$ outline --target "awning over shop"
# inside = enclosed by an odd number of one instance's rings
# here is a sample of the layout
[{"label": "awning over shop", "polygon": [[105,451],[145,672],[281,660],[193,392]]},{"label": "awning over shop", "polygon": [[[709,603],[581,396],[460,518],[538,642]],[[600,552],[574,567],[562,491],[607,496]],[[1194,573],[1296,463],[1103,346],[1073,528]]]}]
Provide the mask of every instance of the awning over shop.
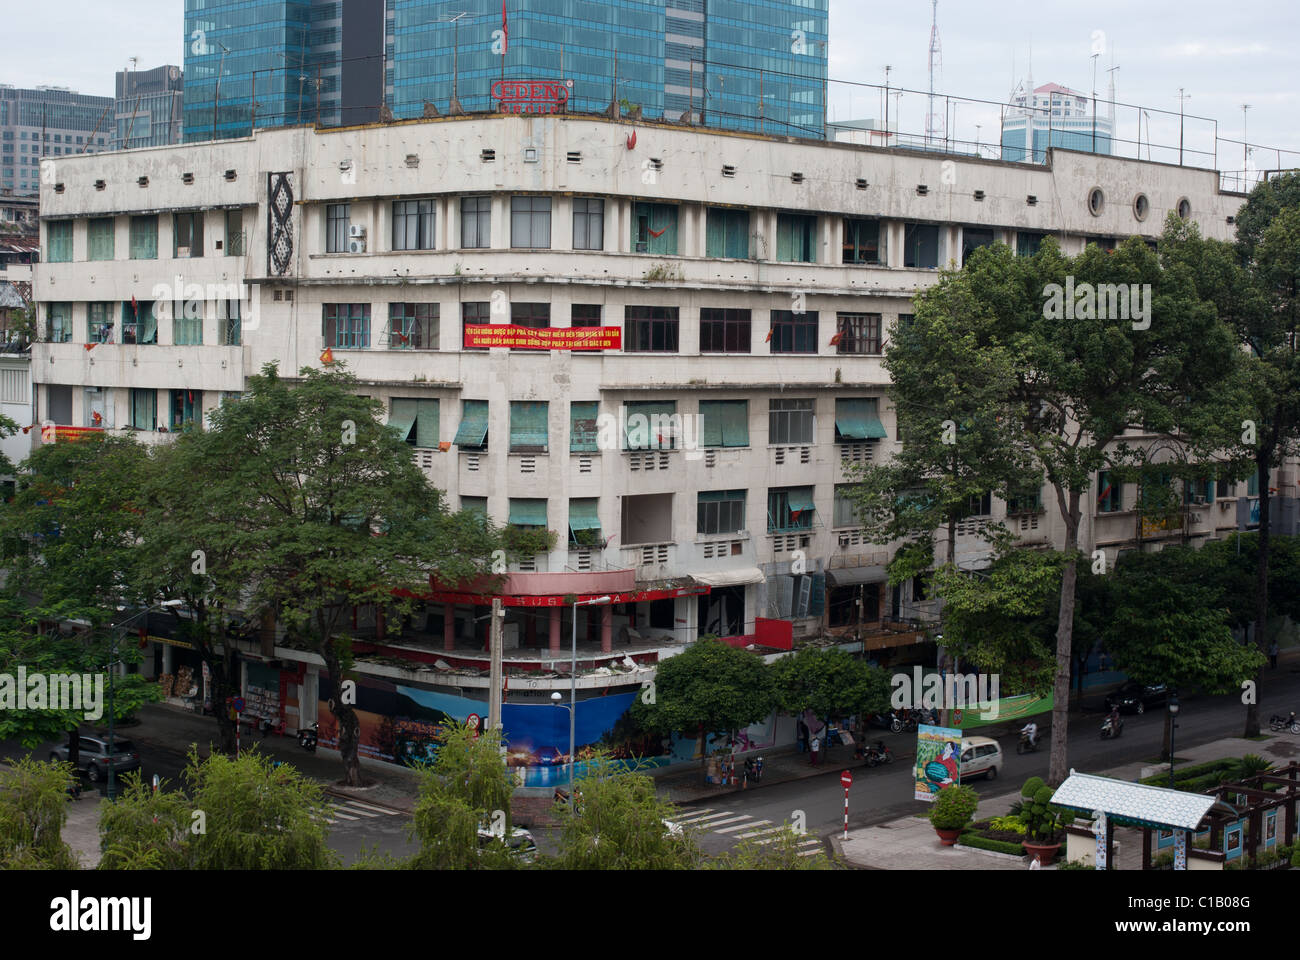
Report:
[{"label": "awning over shop", "polygon": [[413,399],[393,399],[392,412],[387,425],[397,432],[400,440],[405,442],[410,439],[418,414],[418,401]]},{"label": "awning over shop", "polygon": [[877,415],[877,401],[873,398],[836,399],[836,429],[840,439],[851,440],[884,439],[887,434]]},{"label": "awning over shop", "polygon": [[543,499],[515,499],[511,498],[509,508],[508,523],[513,526],[536,527],[546,527],[548,522],[547,513],[547,501]]},{"label": "awning over shop", "polygon": [[692,579],[698,582],[715,588],[764,582],[766,578],[762,571],[756,567],[745,567],[736,569],[692,574]]},{"label": "awning over shop", "polygon": [[849,568],[832,569],[826,570],[827,584],[832,587],[850,586],[869,583],[881,583],[887,580],[887,566],[880,565]]},{"label": "awning over shop", "polygon": [[482,446],[488,431],[488,405],[486,401],[465,401],[462,420],[454,441],[457,445],[475,447]]}]

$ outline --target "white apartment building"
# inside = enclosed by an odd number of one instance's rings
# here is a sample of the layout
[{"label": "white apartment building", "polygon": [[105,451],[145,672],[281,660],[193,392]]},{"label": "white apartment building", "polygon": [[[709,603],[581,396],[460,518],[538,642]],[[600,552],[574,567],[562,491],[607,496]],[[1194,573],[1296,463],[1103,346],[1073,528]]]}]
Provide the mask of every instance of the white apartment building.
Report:
[{"label": "white apartment building", "polygon": [[[886,459],[898,440],[881,356],[894,326],[940,267],[998,240],[1025,254],[1053,234],[1068,254],[1135,234],[1154,241],[1170,209],[1197,222],[1205,235],[1231,240],[1242,196],[1220,193],[1216,172],[1057,149],[1044,166],[556,114],[445,118],[332,130],[264,130],[247,139],[60,158],[40,199],[45,260],[36,268],[35,293],[49,337],[32,351],[40,421],[124,432],[158,443],[242,390],[247,376],[274,360],[286,375],[319,363],[325,347],[355,373],[412,445],[412,456],[453,507],[484,509],[494,520],[556,531],[556,549],[517,566],[511,590],[550,599],[550,618],[512,618],[511,644],[559,649],[570,628],[554,597],[608,591],[597,579],[618,570],[641,600],[580,617],[608,655],[614,638],[665,649],[702,635],[752,636],[763,619],[794,620],[797,632],[853,629],[869,649],[904,648],[922,636],[891,624],[925,612],[922,586],[885,587],[891,545],[866,542],[838,490],[852,464]],[[465,324],[621,328],[619,350],[463,349]],[[1137,542],[1133,489],[1099,496],[1082,541],[1114,553]],[[1238,511],[1210,488],[1188,507],[1198,537],[1238,527]],[[1028,540],[1064,541],[1042,501],[1011,504],[1012,522]],[[429,634],[443,617],[447,652],[477,628],[450,603],[430,605]],[[635,431],[635,415],[682,418],[675,427]],[[958,559],[977,563],[986,548],[963,530]],[[1006,517],[1009,505],[989,497],[979,512]],[[1147,538],[1180,536],[1182,531],[1146,530]]]}]

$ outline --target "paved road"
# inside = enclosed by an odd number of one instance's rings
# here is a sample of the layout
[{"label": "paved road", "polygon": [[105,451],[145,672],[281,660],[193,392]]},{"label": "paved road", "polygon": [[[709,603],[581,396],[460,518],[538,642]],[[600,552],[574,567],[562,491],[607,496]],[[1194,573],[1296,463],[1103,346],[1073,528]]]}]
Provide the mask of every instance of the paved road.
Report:
[{"label": "paved road", "polygon": [[[850,828],[872,825],[916,812],[910,763],[915,751],[915,734],[877,734],[899,758],[887,766],[869,768],[853,761],[850,747],[832,747],[824,775],[720,795],[683,805],[680,820],[691,819],[702,847],[711,853],[728,849],[752,832],[803,819],[809,837],[823,838],[843,829],[843,793],[839,777],[846,765],[855,777],[850,794]],[[1163,742],[1165,710],[1156,707],[1141,715],[1126,715],[1123,735],[1116,741],[1099,740],[1102,715],[1073,716],[1069,730],[1071,767],[1088,772],[1139,761],[1157,762]],[[1200,744],[1240,733],[1245,717],[1239,696],[1184,698],[1174,747]],[[1048,775],[1050,746],[1044,736],[1036,753],[1016,755],[1016,736],[1000,738],[1005,764],[998,780],[970,782],[985,797],[1017,792],[1027,777]],[[1267,679],[1261,697],[1261,715],[1265,723],[1272,712],[1285,712],[1300,702],[1300,670]],[[1300,736],[1295,741],[1300,756]]]}]

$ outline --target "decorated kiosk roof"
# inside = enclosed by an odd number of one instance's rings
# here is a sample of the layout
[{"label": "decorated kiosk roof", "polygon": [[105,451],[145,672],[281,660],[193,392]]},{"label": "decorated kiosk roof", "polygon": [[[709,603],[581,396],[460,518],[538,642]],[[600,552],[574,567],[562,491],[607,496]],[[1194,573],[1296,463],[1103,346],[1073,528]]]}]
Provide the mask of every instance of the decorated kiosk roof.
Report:
[{"label": "decorated kiosk roof", "polygon": [[1213,796],[1189,793],[1167,788],[1151,786],[1071,771],[1070,775],[1054,793],[1051,803],[1088,814],[1101,809],[1112,822],[1168,829],[1175,828],[1195,831],[1217,800]]}]

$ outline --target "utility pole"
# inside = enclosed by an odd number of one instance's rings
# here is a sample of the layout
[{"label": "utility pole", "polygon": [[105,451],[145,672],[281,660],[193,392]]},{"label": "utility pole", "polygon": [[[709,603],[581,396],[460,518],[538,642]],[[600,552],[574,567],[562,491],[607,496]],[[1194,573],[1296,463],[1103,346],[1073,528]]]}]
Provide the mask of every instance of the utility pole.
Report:
[{"label": "utility pole", "polygon": [[1179,165],[1181,166],[1183,162],[1184,136],[1184,102],[1188,99],[1190,99],[1190,95],[1185,95],[1184,88],[1179,88],[1179,93],[1178,97],[1180,104],[1180,136]]},{"label": "utility pole", "polygon": [[1250,104],[1242,104],[1243,116],[1243,191],[1246,189],[1248,164],[1247,125],[1247,111],[1251,108]]},{"label": "utility pole", "polygon": [[215,92],[213,114],[213,130],[212,139],[217,140],[217,132],[218,114],[221,82],[224,69],[224,60],[229,51],[227,47],[219,41],[215,41],[222,50]]},{"label": "utility pole", "polygon": [[504,612],[501,599],[497,597],[492,600],[492,611],[490,621],[490,680],[488,730],[499,730],[502,724],[502,666],[503,624]]},{"label": "utility pole", "polygon": [[1100,54],[1095,53],[1090,57],[1093,61],[1093,75],[1092,98],[1093,115],[1092,132],[1092,152],[1096,153],[1096,132],[1097,110],[1097,96],[1096,85],[1097,63]]}]

